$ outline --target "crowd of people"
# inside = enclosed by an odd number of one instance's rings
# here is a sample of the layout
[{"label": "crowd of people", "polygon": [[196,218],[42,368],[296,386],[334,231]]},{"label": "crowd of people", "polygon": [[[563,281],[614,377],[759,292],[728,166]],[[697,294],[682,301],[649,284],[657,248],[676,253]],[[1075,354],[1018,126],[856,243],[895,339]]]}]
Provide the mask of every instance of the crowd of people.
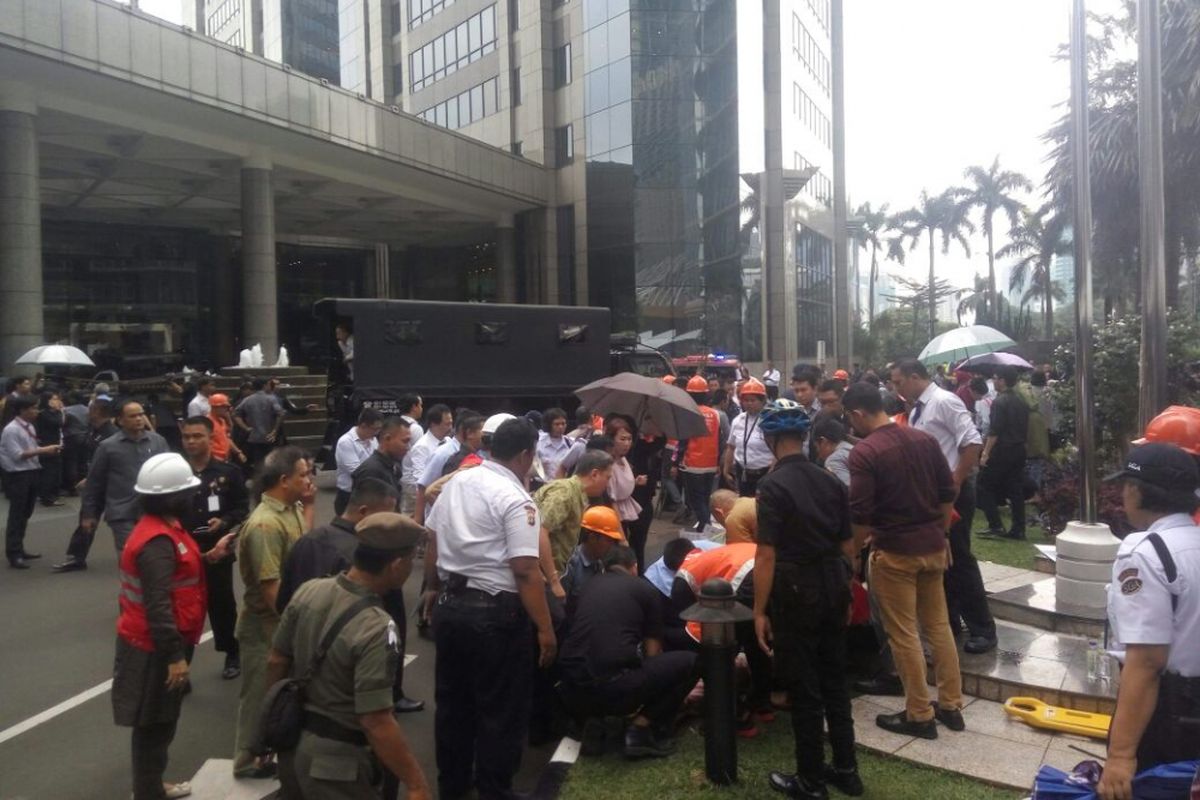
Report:
[{"label": "crowd of people", "polygon": [[[46,443],[37,422],[56,405],[15,384],[6,398],[0,456],[10,508],[5,550],[13,568],[29,568],[23,529],[45,487],[46,462],[59,457],[82,495],[79,522],[58,572],[84,569],[99,519],[107,522],[120,558],[114,720],[132,729],[133,797],[142,800],[187,796],[189,786],[164,782],[168,753],[190,682],[190,658],[208,618],[227,681],[240,678],[238,715],[231,732],[234,777],[278,777],[284,798],[397,797],[403,784],[409,798],[510,798],[525,747],[573,731],[589,753],[604,749],[604,720],[621,719],[626,758],[666,757],[699,678],[700,629],[680,619],[711,578],[723,578],[752,617],[735,628],[746,668],[735,711],[738,734],[751,737],[782,708],[790,710],[796,763],[769,776],[770,786],[791,798],[824,798],[829,788],[861,796],[847,676],[847,634],[864,586],[879,648],[879,672],[853,685],[859,692],[904,698],[904,707],[875,720],[885,730],[928,739],[965,729],[959,650],[979,654],[997,647],[997,634],[970,539],[977,504],[986,514],[989,534],[1023,539],[1030,462],[1045,458],[1038,440],[1048,440],[1045,408],[1012,368],[1000,367],[988,380],[961,375],[957,387],[913,359],[854,375],[797,364],[785,389],[777,370],[731,383],[701,375],[663,378],[694,399],[706,433],[677,441],[640,430],[630,416],[559,409],[490,415],[404,396],[396,416],[365,407],[334,447],[335,518],[317,521],[313,457],[284,441],[284,419],[296,410],[268,380],[255,381],[233,402],[205,376],[193,382],[182,419],[146,412],[162,406],[100,393],[71,405],[85,408],[82,458],[59,441]],[[1195,701],[1196,647],[1176,648],[1182,627],[1162,600],[1195,611],[1197,596],[1170,589],[1176,567],[1157,569],[1136,546],[1122,548],[1112,623],[1150,693],[1154,667],[1177,709]],[[1200,580],[1196,527],[1196,462],[1200,441],[1168,441],[1179,426],[1157,427],[1123,470],[1130,518],[1164,534],[1183,574]],[[406,695],[403,681],[408,620],[403,588],[419,559],[422,585],[415,617],[435,643],[435,779],[429,780],[409,747],[396,715],[423,712],[425,701]],[[1188,748],[1146,727],[1152,710],[1161,728],[1180,715],[1140,696],[1145,715],[1118,703],[1113,742],[1115,759],[1160,759]],[[288,678],[303,678],[304,724],[288,747],[264,747],[263,722]],[[685,527],[650,564],[646,552],[651,524],[661,509]],[[930,652],[937,693],[929,698],[925,644]],[[1003,530],[997,507],[1010,506],[1012,527]],[[1120,768],[1107,788],[1120,798]],[[245,589],[235,598],[234,568]]]}]

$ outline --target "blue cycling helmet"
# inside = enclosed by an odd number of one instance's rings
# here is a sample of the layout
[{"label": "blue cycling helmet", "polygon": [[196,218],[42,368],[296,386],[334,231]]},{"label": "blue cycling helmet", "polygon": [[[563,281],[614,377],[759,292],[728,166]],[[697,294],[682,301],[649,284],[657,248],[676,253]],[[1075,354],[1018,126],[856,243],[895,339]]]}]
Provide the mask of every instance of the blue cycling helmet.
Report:
[{"label": "blue cycling helmet", "polygon": [[786,399],[778,399],[767,404],[761,413],[759,426],[764,435],[792,434],[800,436],[806,435],[811,425],[811,421],[808,415],[800,405],[794,401]]}]

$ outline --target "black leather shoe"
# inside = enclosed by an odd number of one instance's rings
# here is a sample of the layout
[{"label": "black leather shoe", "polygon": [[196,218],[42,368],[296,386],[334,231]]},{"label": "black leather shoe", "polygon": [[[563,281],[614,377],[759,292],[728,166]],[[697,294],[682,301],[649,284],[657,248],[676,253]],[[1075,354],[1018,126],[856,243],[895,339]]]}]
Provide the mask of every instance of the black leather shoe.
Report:
[{"label": "black leather shoe", "polygon": [[27,551],[22,553],[22,557],[26,560],[33,560],[40,559],[43,555],[39,553],[32,553]]},{"label": "black leather shoe", "polygon": [[824,781],[844,794],[855,797],[862,796],[865,790],[856,767],[845,769],[836,768],[827,764],[824,768]]},{"label": "black leather shoe", "polygon": [[632,759],[652,757],[656,758],[670,756],[674,751],[674,743],[669,740],[658,740],[649,728],[643,728],[631,725],[625,732],[624,754],[626,758]]},{"label": "black leather shoe", "polygon": [[955,732],[961,732],[965,730],[965,721],[960,710],[948,710],[940,708],[936,702],[932,702],[931,705],[934,709],[935,719],[949,729]]},{"label": "black leather shoe", "polygon": [[828,791],[823,783],[807,780],[797,775],[778,772],[771,772],[769,776],[769,784],[771,788],[791,798],[798,798],[806,800],[826,800],[828,796]]},{"label": "black leather shoe", "polygon": [[425,707],[424,701],[416,700],[403,696],[394,704],[394,711],[397,713],[410,713],[422,711]]},{"label": "black leather shoe", "polygon": [[88,569],[85,561],[78,560],[72,557],[68,557],[64,561],[51,565],[51,571],[57,573],[61,573],[73,571],[80,571]]},{"label": "black leather shoe", "polygon": [[992,538],[1007,538],[1007,532],[1002,528],[994,529],[996,528],[989,528],[983,530],[975,531],[974,535]]},{"label": "black leather shoe", "polygon": [[965,652],[971,654],[980,654],[988,652],[997,646],[997,641],[996,637],[969,636],[963,647]]},{"label": "black leather shoe", "polygon": [[228,655],[225,660],[224,667],[221,674],[222,680],[232,680],[240,676],[241,673],[239,656],[233,655]]},{"label": "black leather shoe", "polygon": [[904,696],[904,689],[900,680],[897,676],[881,674],[870,679],[854,681],[853,687],[855,691],[864,694],[882,696],[895,696],[900,697]]},{"label": "black leather shoe", "polygon": [[30,566],[23,557],[9,558],[9,567],[15,569],[23,570],[30,569]]},{"label": "black leather shoe", "polygon": [[877,726],[883,729],[897,734],[933,740],[939,738],[933,718],[924,722],[918,722],[909,720],[905,711],[901,711],[893,714],[881,714],[876,717]]}]

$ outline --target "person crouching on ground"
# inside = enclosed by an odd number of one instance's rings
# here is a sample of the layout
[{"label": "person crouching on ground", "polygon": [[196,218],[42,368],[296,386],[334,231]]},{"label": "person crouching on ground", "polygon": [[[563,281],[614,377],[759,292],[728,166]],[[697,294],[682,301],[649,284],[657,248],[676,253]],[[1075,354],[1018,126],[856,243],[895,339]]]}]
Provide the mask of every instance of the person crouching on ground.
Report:
[{"label": "person crouching on ground", "polygon": [[133,800],[160,800],[185,796],[191,792],[187,784],[164,784],[163,777],[168,761],[168,749],[175,734],[183,696],[189,682],[189,658],[203,631],[206,612],[205,563],[215,563],[228,555],[232,534],[222,537],[210,551],[202,553],[179,519],[189,512],[193,494],[201,482],[181,455],[169,453],[152,456],[140,469],[135,486],[143,513],[121,552],[118,633],[112,692],[114,720],[117,725],[132,728]]}]

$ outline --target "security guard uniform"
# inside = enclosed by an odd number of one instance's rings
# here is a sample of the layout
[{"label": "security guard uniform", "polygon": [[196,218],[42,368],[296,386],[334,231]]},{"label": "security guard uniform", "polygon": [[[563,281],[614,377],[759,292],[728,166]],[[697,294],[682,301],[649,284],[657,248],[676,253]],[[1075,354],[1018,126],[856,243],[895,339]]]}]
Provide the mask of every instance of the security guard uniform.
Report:
[{"label": "security guard uniform", "polygon": [[1141,739],[1137,754],[1138,770],[1146,770],[1156,765],[1200,758],[1200,527],[1185,513],[1162,516],[1146,531],[1131,534],[1122,541],[1115,561],[1108,596],[1108,614],[1111,631],[1109,648],[1123,663],[1126,645],[1169,645],[1168,663],[1161,677],[1155,711]]},{"label": "security guard uniform", "polygon": [[[295,795],[308,800],[362,800],[379,798],[384,772],[371,751],[358,717],[393,707],[392,689],[400,656],[399,634],[394,622],[376,595],[375,600],[346,623],[305,689],[304,731],[295,751],[280,754],[280,776],[287,796]],[[271,647],[292,661],[292,675],[303,675],[323,637],[337,618],[371,592],[344,574],[308,581],[299,588],[284,611]],[[377,513],[358,525],[359,547],[400,554],[415,548],[423,529],[405,516]],[[382,515],[403,520],[402,526],[372,528],[365,524]]]}]

